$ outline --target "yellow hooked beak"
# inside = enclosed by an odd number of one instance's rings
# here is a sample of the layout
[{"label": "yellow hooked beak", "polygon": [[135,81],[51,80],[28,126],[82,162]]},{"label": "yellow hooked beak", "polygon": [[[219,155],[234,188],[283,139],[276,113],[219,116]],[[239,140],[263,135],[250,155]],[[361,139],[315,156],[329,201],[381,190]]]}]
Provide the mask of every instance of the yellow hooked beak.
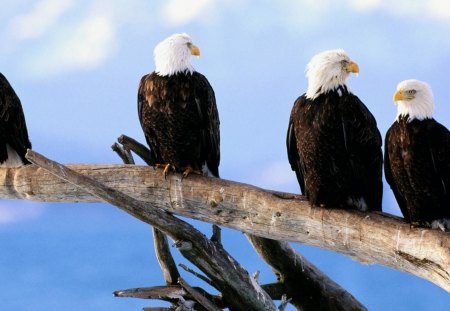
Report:
[{"label": "yellow hooked beak", "polygon": [[403,90],[398,90],[394,93],[393,100],[395,102],[400,101],[405,99],[404,95]]},{"label": "yellow hooked beak", "polygon": [[348,72],[354,73],[357,74],[359,73],[359,68],[358,64],[352,61],[350,61],[347,66],[346,68]]},{"label": "yellow hooked beak", "polygon": [[190,48],[191,54],[195,56],[200,57],[200,50],[196,45],[192,44],[191,43]]},{"label": "yellow hooked beak", "polygon": [[394,97],[393,98],[394,102],[400,101],[411,100],[415,98],[415,90],[409,90],[405,92],[405,90],[401,89],[399,90],[398,90],[394,93]]}]

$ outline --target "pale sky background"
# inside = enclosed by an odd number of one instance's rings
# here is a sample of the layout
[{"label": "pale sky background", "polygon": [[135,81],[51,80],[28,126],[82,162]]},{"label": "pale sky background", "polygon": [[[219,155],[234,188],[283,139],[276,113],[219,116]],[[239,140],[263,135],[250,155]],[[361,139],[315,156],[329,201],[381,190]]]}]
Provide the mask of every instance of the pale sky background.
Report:
[{"label": "pale sky background", "polygon": [[[209,0],[146,1],[142,0],[83,1],[67,0],[4,0],[0,12],[0,70],[9,80],[21,98],[33,147],[36,151],[63,163],[121,163],[109,147],[122,132],[144,142],[137,115],[136,102],[137,87],[141,76],[153,70],[153,48],[159,41],[176,32],[187,32],[201,49],[202,57],[192,60],[194,67],[208,78],[215,91],[221,122],[221,177],[266,188],[298,193],[299,188],[286,156],[285,138],[289,116],[294,100],[306,91],[305,66],[314,54],[327,49],[343,48],[360,67],[360,74],[349,78],[348,85],[373,113],[383,136],[395,117],[396,109],[392,97],[398,82],[412,78],[429,82],[435,95],[435,119],[450,128],[448,100],[450,93],[450,2],[445,0],[357,1],[307,0],[303,1]],[[105,204],[46,204],[20,201],[14,202],[1,200],[0,208],[0,309],[15,310],[137,310],[153,304],[149,301],[112,298],[112,290],[164,284],[153,254],[150,231],[146,225]],[[315,248],[296,245],[300,252],[354,295],[371,310],[448,310],[450,295],[427,281],[376,265],[362,265],[344,256]],[[260,269],[262,282],[275,281],[273,274],[256,256],[240,233],[225,230],[224,237],[230,251],[251,273]],[[383,210],[389,213],[401,215],[390,190],[386,185]],[[209,225],[197,224],[209,235]]]}]

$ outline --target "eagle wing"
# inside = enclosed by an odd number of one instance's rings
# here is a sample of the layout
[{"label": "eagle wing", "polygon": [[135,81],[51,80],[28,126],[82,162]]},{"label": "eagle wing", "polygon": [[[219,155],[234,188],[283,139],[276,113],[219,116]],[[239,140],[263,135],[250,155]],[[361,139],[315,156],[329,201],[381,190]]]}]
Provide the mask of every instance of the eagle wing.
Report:
[{"label": "eagle wing", "polygon": [[398,205],[404,216],[409,220],[409,216],[407,208],[405,199],[401,192],[393,175],[392,168],[391,158],[393,150],[392,149],[395,143],[395,135],[400,135],[394,131],[396,131],[396,123],[394,123],[388,130],[385,137],[384,145],[384,168],[385,178],[387,182],[390,186],[395,197]]},{"label": "eagle wing", "polygon": [[4,75],[0,73],[0,163],[4,162],[8,157],[6,146],[7,144],[15,150],[21,158],[24,163],[30,163],[25,157],[26,150],[31,148],[31,143],[29,140],[26,124],[21,102],[14,90]]},{"label": "eagle wing", "polygon": [[382,167],[383,161],[382,148],[382,139],[375,118],[368,109],[357,96],[349,93],[343,102],[341,111],[345,114],[343,123],[344,129],[344,140],[348,142],[347,146],[349,155],[354,155],[356,158],[350,158],[355,176],[365,173],[364,180],[364,190],[367,203],[371,211],[381,211],[382,199]]},{"label": "eagle wing", "polygon": [[433,124],[435,124],[433,133],[430,138],[431,147],[430,152],[431,152],[434,169],[435,174],[439,177],[442,187],[442,192],[444,195],[445,201],[449,210],[444,213],[448,215],[445,217],[450,217],[450,149],[450,131],[441,124],[437,122]]},{"label": "eagle wing", "polygon": [[194,71],[193,76],[196,79],[195,84],[196,85],[195,100],[197,107],[198,115],[203,124],[202,131],[202,158],[206,159],[206,163],[210,171],[214,176],[219,177],[220,151],[220,124],[219,117],[214,90],[204,75]]},{"label": "eagle wing", "polygon": [[299,118],[298,107],[303,104],[304,96],[300,96],[295,102],[291,112],[288,128],[286,140],[288,159],[292,169],[296,174],[297,179],[301,189],[302,194],[305,195],[304,169],[304,165],[302,164],[302,160],[297,147],[297,139],[296,135],[295,130],[296,119]]},{"label": "eagle wing", "polygon": [[[402,213],[408,221],[427,221],[450,216],[450,132],[442,125],[432,119],[417,121],[410,125],[411,129],[403,132],[399,123],[395,122],[386,133],[384,167],[385,177],[393,192]],[[411,138],[416,142],[416,150],[404,150],[398,142],[402,135],[411,135],[413,132],[415,136]],[[414,158],[414,165],[405,165],[402,160],[404,152]],[[411,197],[411,193],[416,193],[422,197],[415,198]],[[422,211],[417,210],[417,206],[427,206]],[[427,192],[427,197],[420,195]],[[445,210],[440,209],[443,205]]]},{"label": "eagle wing", "polygon": [[155,90],[155,80],[156,74],[152,73],[147,75],[143,76],[140,82],[138,90],[138,114],[141,125],[145,135],[145,138],[150,149],[150,156],[152,164],[163,163],[160,153],[158,141],[156,139],[156,135],[154,135],[152,127],[149,123],[149,120],[144,117],[145,115],[143,110],[153,106],[158,97],[157,94],[154,94]]}]

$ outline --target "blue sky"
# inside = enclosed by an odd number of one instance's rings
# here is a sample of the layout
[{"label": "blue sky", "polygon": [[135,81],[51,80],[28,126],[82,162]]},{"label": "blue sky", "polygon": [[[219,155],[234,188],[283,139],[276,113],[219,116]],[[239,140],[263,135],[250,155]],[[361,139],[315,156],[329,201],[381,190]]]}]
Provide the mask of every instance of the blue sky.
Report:
[{"label": "blue sky", "polygon": [[[221,120],[221,177],[267,188],[291,192],[300,191],[287,161],[285,139],[288,119],[294,100],[306,90],[305,66],[313,55],[326,49],[343,48],[360,67],[360,75],[349,77],[348,86],[373,112],[383,137],[397,111],[391,97],[399,81],[412,78],[423,80],[431,84],[435,97],[435,119],[450,128],[448,74],[450,67],[450,4],[444,0],[405,1],[309,0],[305,1],[197,0],[146,1],[142,0],[104,1],[47,0],[19,1],[5,0],[0,11],[0,71],[9,79],[22,101],[34,150],[63,163],[121,163],[109,147],[122,132],[144,142],[137,116],[136,105],[137,87],[141,76],[153,70],[153,48],[159,41],[176,32],[187,32],[201,49],[201,58],[192,60],[195,68],[207,76],[215,91]],[[143,301],[113,299],[110,294],[114,289],[162,284],[157,265],[152,256],[150,234],[147,226],[104,204],[50,204],[0,201],[0,246],[9,250],[0,254],[0,273],[12,276],[16,285],[33,294],[38,287],[53,295],[26,295],[34,310],[54,310],[61,308],[64,298],[83,301],[85,310],[128,310],[150,304]],[[449,295],[429,282],[375,265],[361,265],[346,257],[314,248],[297,246],[301,252],[373,310],[397,309],[443,310],[450,302]],[[230,250],[250,271],[261,270],[263,279],[273,280],[270,270],[247,250],[248,245],[241,234],[226,230],[225,239],[237,239],[243,243],[230,243]],[[14,306],[20,295],[1,282],[0,299]],[[385,186],[384,211],[399,215],[399,210],[389,188]],[[105,281],[87,287],[89,279]],[[23,279],[15,277],[14,271],[20,268]],[[100,260],[106,256],[112,260],[106,265]],[[71,276],[61,277],[67,269],[67,263]],[[123,244],[112,244],[112,237]],[[209,226],[199,225],[209,233]]]}]

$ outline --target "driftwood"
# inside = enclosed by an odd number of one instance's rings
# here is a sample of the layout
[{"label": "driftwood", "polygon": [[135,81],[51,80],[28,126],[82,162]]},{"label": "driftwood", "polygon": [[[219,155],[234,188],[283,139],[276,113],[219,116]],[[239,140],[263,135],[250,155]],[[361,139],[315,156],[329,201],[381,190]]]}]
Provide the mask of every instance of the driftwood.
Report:
[{"label": "driftwood", "polygon": [[[281,300],[281,304],[277,309],[281,311],[290,303],[300,310],[328,311],[333,310],[367,310],[353,296],[324,274],[316,267],[298,253],[286,242],[263,238],[248,234],[247,235],[252,245],[260,255],[273,269],[278,278],[277,288],[274,293],[273,287],[265,287],[271,298]],[[150,166],[156,163],[147,161],[152,157],[149,149],[135,140],[125,135],[121,135],[118,140],[121,145],[115,143],[112,147],[125,164],[135,164],[131,151],[138,155]],[[167,241],[165,237],[158,229],[154,228],[154,241],[156,255],[168,285],[173,284],[167,281],[170,274],[178,274],[178,270],[173,267],[173,259],[167,246]],[[213,224],[213,234],[210,241],[221,243],[221,229]],[[216,306],[208,307],[209,301],[203,302],[201,295],[197,295],[196,300],[200,305],[208,310],[214,310]],[[184,268],[215,288],[213,283],[205,277],[180,264]],[[192,294],[184,285],[183,287]]]},{"label": "driftwood", "polygon": [[259,237],[252,235],[246,235],[260,255],[273,269],[278,276],[279,280],[279,284],[283,286],[282,291],[286,296],[290,298],[290,303],[294,305],[299,310],[351,310],[367,310],[363,305],[355,303],[355,298],[304,258],[293,249],[288,243]]},{"label": "driftwood", "polygon": [[[172,213],[224,226],[263,237],[312,245],[346,254],[363,263],[377,263],[424,278],[450,292],[450,233],[422,228],[413,228],[401,218],[382,213],[365,214],[355,211],[347,211],[336,209],[312,208],[301,195],[275,193],[252,186],[220,179],[197,176],[190,176],[182,181],[179,175],[168,175],[167,179],[161,178],[161,171],[148,167],[128,165],[68,165],[69,168],[114,189],[120,190],[137,199],[153,204],[144,206],[147,210],[162,209]],[[52,202],[98,202],[103,200],[55,176],[44,169],[32,165],[16,168],[0,169],[0,198],[19,199]]]},{"label": "driftwood", "polygon": [[[117,190],[104,185],[95,180],[48,159],[37,153],[30,150],[27,153],[27,159],[49,171],[56,176],[119,208],[137,218],[157,228],[176,241],[180,241],[183,246],[178,248],[181,253],[210,277],[212,281],[222,294],[230,311],[242,310],[255,311],[276,311],[275,307],[270,296],[249,275],[232,256],[228,254],[221,244],[211,241],[189,224],[158,208],[147,208],[147,204]],[[190,304],[185,306],[190,308]]]},{"label": "driftwood", "polygon": [[[106,186],[129,195],[134,198],[141,211],[132,211],[143,214],[134,216],[142,219],[160,209],[173,213],[230,227],[253,235],[285,241],[299,242],[337,251],[351,256],[355,259],[367,263],[378,263],[425,278],[450,292],[450,234],[422,228],[412,228],[399,218],[381,213],[362,214],[358,212],[311,207],[301,196],[264,190],[251,186],[219,179],[194,176],[181,180],[179,175],[169,175],[166,180],[161,176],[161,172],[152,168],[127,165],[67,165],[70,169],[89,177]],[[11,198],[53,202],[90,202],[109,201],[60,179],[33,164],[18,168],[0,169],[0,198]],[[268,284],[261,287],[275,300],[273,292],[277,291],[278,298],[287,290],[279,284],[274,284],[272,289]],[[63,166],[55,164],[53,173],[67,179],[67,172]],[[293,260],[301,259],[298,254],[293,254],[286,243],[286,248],[277,248],[287,256],[292,256]],[[270,263],[270,257],[266,258],[267,252],[259,251],[278,274],[284,268]],[[269,242],[269,240],[249,237],[256,246],[259,240]],[[280,277],[288,284],[289,280],[281,272]],[[292,304],[299,302],[298,297],[288,296],[294,298]],[[348,298],[346,291],[338,297]],[[230,309],[241,310],[240,305]],[[177,277],[173,275],[170,284]],[[223,302],[217,306],[229,305]],[[360,305],[357,310],[365,309]],[[350,300],[355,302],[354,298],[350,296]],[[37,155],[31,152],[31,157]],[[221,244],[212,242],[216,246]],[[266,310],[273,310],[273,306]]]},{"label": "driftwood", "polygon": [[[171,285],[180,284],[184,282],[180,275],[174,259],[169,248],[168,239],[166,235],[156,227],[152,227],[153,238],[155,253],[156,257],[161,269],[167,285]],[[145,146],[132,139],[127,136],[122,135],[119,139],[119,144],[115,142],[112,146],[112,150],[117,153],[124,163],[125,164],[135,164],[131,149],[142,158],[146,157],[153,161],[150,150]],[[199,292],[194,289],[190,291],[186,289],[191,287],[187,283],[184,288],[187,294],[179,296],[179,298],[172,302],[172,309],[177,309],[180,302],[182,303],[186,301],[187,295]],[[205,292],[198,295],[199,297],[193,297],[200,306],[196,308],[200,311],[206,306],[210,304],[214,305],[214,303],[206,298],[207,293]],[[153,165],[156,163],[143,160],[149,165]],[[125,141],[131,142],[132,146],[127,146]],[[210,280],[208,280],[212,286],[214,286]]]},{"label": "driftwood", "polygon": [[[195,299],[180,285],[168,285],[166,286],[154,286],[146,288],[138,288],[123,290],[115,291],[114,294],[117,297],[126,297],[146,299],[158,299],[169,302],[175,303],[177,299],[176,297],[185,297],[185,299]],[[200,288],[195,289],[204,297],[211,301],[218,306],[224,307],[224,302],[221,296],[215,295],[211,295],[205,291]]]},{"label": "driftwood", "polygon": [[[176,240],[184,238],[179,244],[184,246],[180,250],[184,256],[192,262],[211,278],[214,287],[222,293],[224,305],[231,310],[273,310],[273,302],[266,297],[273,299],[281,299],[282,302],[278,310],[283,310],[290,301],[278,287],[273,294],[275,286],[268,286],[266,290],[259,285],[256,279],[249,279],[252,286],[248,286],[248,273],[239,266],[223,248],[220,241],[220,229],[213,225],[213,235],[210,241],[188,224],[158,210],[146,210],[143,203],[120,192],[57,163],[49,160],[30,150],[26,157],[31,161],[41,166],[53,174],[118,207],[138,218],[153,225]],[[345,299],[338,299],[324,291],[316,291],[319,295],[313,296],[318,302],[314,308],[300,308],[304,310],[317,310],[317,306],[330,305],[334,306],[324,310],[366,310],[351,294],[343,295]],[[212,310],[214,303],[206,304],[196,297],[199,306],[195,305],[197,310]],[[177,302],[192,303],[183,299]],[[252,302],[251,297],[257,297]],[[190,290],[190,295],[195,295]],[[345,292],[342,288],[341,292]]]},{"label": "driftwood", "polygon": [[[194,299],[184,288],[179,285],[168,285],[166,286],[155,286],[144,288],[135,288],[115,291],[114,294],[117,297],[125,297],[147,299],[158,299],[169,302],[176,303],[176,297],[185,297],[185,299]],[[262,289],[268,293],[272,299],[283,300],[283,293],[285,290],[284,285],[279,283],[261,285]],[[218,295],[212,295],[200,288],[195,289],[220,308],[225,308],[226,306],[222,296]],[[341,306],[350,310],[359,310],[358,308],[354,308],[355,305],[351,303],[350,306]],[[331,307],[330,310],[334,310],[339,307],[337,300],[337,304]],[[310,310],[318,310],[315,307]],[[308,308],[304,309],[308,311]]]}]

